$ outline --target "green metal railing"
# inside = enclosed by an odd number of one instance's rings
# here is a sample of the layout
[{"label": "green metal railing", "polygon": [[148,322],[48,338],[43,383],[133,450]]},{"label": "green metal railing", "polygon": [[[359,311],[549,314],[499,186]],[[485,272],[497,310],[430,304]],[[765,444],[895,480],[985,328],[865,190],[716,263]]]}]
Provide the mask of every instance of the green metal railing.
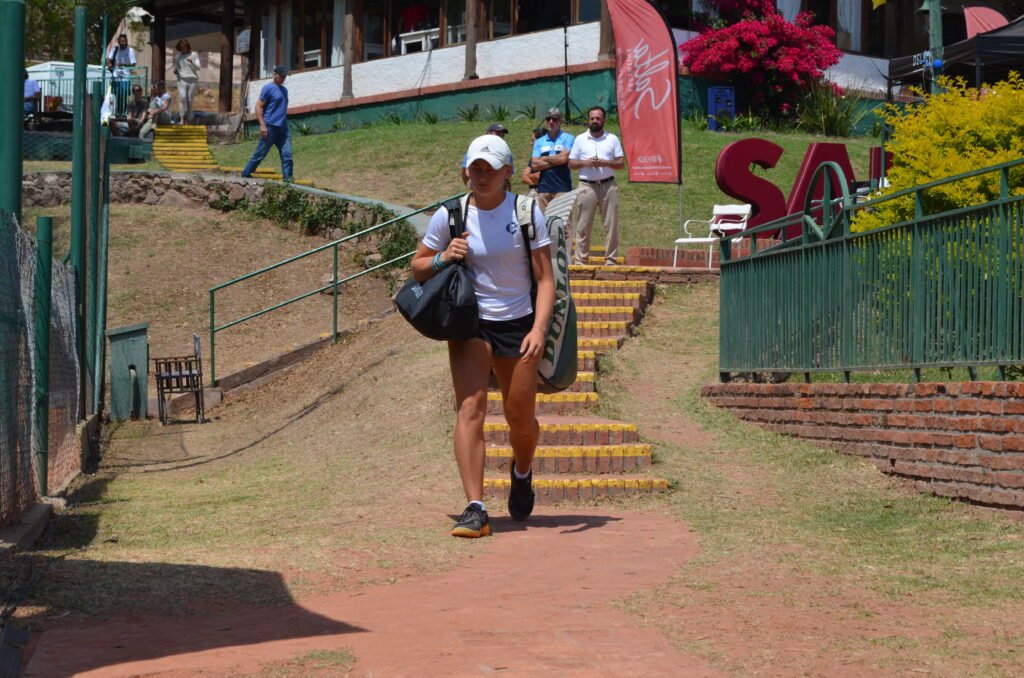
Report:
[{"label": "green metal railing", "polygon": [[[1011,170],[1024,165],[1021,159],[906,189],[876,199],[856,202],[839,167],[831,162],[819,167],[811,186],[824,184],[822,199],[806,202],[803,211],[745,231],[743,236],[774,236],[769,246],[753,237],[751,255],[733,259],[730,239],[721,239],[720,334],[720,378],[727,380],[731,372],[802,372],[808,381],[812,372],[842,372],[846,382],[855,370],[912,370],[917,381],[924,367],[967,367],[973,380],[978,366],[995,366],[1004,378],[1006,366],[1024,364],[1024,196],[1011,196]],[[926,215],[927,190],[992,173],[999,174],[999,198],[982,204]],[[850,226],[854,214],[900,198],[913,200],[915,218],[864,233],[851,233]],[[840,189],[833,197],[832,182]]]},{"label": "green metal railing", "polygon": [[[217,385],[216,370],[216,334],[235,326],[289,305],[329,290],[332,294],[332,339],[337,342],[338,332],[338,286],[409,258],[413,255],[414,250],[346,277],[339,279],[339,248],[342,244],[370,234],[424,212],[437,209],[445,201],[442,200],[334,241],[210,288],[209,292],[210,304],[210,373],[211,385]],[[219,325],[216,322],[216,292],[317,254],[332,249],[333,265],[332,281],[281,302]]]},{"label": "green metal railing", "polygon": [[[118,68],[112,76],[108,71],[98,76],[94,75],[87,78],[87,91],[92,92],[95,85],[100,84],[103,89],[110,84],[117,101],[117,114],[122,115],[126,112],[133,85],[141,85],[146,96],[149,96],[148,70],[145,66],[144,67]],[[72,112],[76,111],[76,96],[73,77],[36,78],[41,90],[41,106],[43,110],[53,110]]]}]

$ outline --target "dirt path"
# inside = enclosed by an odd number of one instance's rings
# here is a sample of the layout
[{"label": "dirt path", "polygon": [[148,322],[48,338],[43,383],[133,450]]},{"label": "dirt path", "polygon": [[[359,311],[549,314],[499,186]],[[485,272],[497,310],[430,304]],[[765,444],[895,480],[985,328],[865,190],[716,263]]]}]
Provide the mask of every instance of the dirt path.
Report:
[{"label": "dirt path", "polygon": [[26,676],[225,676],[264,671],[273,663],[316,650],[349,649],[359,660],[349,675],[360,676],[598,676],[720,676],[699,659],[673,649],[658,630],[641,628],[634,616],[616,607],[615,602],[639,590],[665,581],[697,552],[696,539],[677,520],[641,513],[570,512],[544,507],[525,529],[503,517],[495,520],[496,537],[479,541],[479,550],[458,568],[443,574],[300,601],[290,606],[241,610],[192,619],[131,618],[83,627],[51,630],[42,636]]}]

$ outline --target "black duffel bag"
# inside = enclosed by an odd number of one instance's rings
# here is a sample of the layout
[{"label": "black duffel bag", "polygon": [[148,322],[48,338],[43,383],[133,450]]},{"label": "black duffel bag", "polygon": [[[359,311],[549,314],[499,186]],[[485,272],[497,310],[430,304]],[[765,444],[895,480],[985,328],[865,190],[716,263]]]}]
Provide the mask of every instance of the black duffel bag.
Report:
[{"label": "black duffel bag", "polygon": [[[479,325],[479,314],[477,302],[470,276],[463,262],[457,262],[446,267],[421,284],[412,277],[404,284],[395,297],[395,303],[400,313],[415,329],[428,338],[436,340],[466,340],[476,336]],[[463,220],[462,207],[457,198],[443,204],[449,215],[449,228],[452,238],[461,236]]]}]

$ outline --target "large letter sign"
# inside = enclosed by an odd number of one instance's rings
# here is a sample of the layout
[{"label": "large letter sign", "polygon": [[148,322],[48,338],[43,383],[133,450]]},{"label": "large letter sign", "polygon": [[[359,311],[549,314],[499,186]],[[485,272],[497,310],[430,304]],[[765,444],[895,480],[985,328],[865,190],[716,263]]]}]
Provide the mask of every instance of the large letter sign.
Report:
[{"label": "large letter sign", "polygon": [[[809,192],[812,199],[820,199],[823,193],[823,186],[819,185],[812,190],[810,183],[814,173],[823,162],[832,161],[841,167],[850,185],[857,181],[845,145],[836,143],[813,143],[809,145],[787,200],[775,185],[750,171],[754,164],[764,169],[774,169],[783,152],[783,148],[765,139],[750,138],[731,143],[722,150],[716,164],[715,173],[717,185],[726,194],[752,206],[751,227],[767,223],[802,210]],[[787,237],[796,237],[800,235],[800,226],[795,226],[788,229]],[[833,180],[832,195],[839,195],[839,185]],[[763,233],[758,237],[771,237],[773,233]]]}]

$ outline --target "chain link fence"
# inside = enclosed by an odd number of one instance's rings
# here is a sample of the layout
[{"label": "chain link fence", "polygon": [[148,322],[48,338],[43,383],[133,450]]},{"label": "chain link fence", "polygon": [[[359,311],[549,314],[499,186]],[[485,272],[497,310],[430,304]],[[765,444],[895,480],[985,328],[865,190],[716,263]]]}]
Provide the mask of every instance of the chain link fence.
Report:
[{"label": "chain link fence", "polygon": [[[35,355],[38,346],[35,335],[34,303],[36,291],[34,285],[37,261],[37,248],[34,236],[22,229],[13,216],[0,212],[0,371],[0,526],[10,523],[38,499],[39,490],[32,452],[39,442],[32,439],[32,421],[36,390]],[[52,268],[49,373],[49,451],[48,474],[50,487],[61,486],[78,471],[81,463],[76,431],[80,402],[80,373],[76,349],[75,284],[73,269],[55,261]]]},{"label": "chain link fence", "polygon": [[[75,280],[73,268],[53,260],[51,278],[49,381],[48,474],[50,489],[60,487],[81,469],[81,462],[76,431],[79,413],[80,381],[75,314]],[[22,281],[36,281],[37,247],[34,236],[20,228],[15,231],[19,244],[19,274]],[[28,282],[21,284],[31,363],[35,367],[39,345],[35,335],[35,291]],[[42,376],[33,371],[34,380]]]},{"label": "chain link fence", "polygon": [[0,212],[0,525],[9,524],[34,503],[36,492],[31,464],[32,380],[32,368],[26,315],[24,311],[24,283],[19,270],[18,226],[13,216],[5,212]]}]

